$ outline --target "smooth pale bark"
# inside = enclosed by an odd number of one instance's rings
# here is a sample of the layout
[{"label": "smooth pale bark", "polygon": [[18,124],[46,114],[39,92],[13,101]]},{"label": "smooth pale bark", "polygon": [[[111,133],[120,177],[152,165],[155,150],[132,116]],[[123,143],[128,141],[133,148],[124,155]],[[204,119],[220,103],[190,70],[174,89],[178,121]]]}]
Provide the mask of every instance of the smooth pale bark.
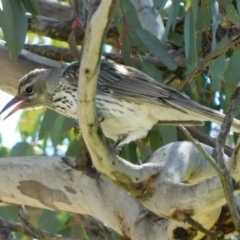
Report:
[{"label": "smooth pale bark", "polygon": [[[152,156],[149,163],[138,166],[131,164],[123,159],[118,158],[112,154],[102,141],[101,135],[93,135],[88,129],[83,136],[87,138],[94,165],[97,169],[114,182],[114,184],[101,175],[94,178],[90,178],[79,171],[72,170],[61,162],[58,157],[30,157],[1,159],[0,174],[1,178],[0,189],[1,193],[0,200],[4,203],[19,204],[92,215],[105,223],[120,233],[131,239],[173,239],[175,228],[180,227],[189,230],[189,226],[182,222],[186,213],[190,215],[208,229],[217,221],[222,205],[226,203],[219,179],[203,157],[190,143],[176,143],[165,146]],[[94,19],[101,27],[94,31],[95,24],[91,25],[90,32],[97,36],[92,35],[91,41],[96,40],[100,44],[96,47],[95,43],[86,50],[93,56],[86,56],[86,62],[91,62],[91,68],[86,63],[82,68],[82,74],[97,78],[97,72],[94,64],[98,63],[100,55],[100,47],[102,40],[104,25],[108,19],[103,17]],[[1,75],[10,76],[0,79],[0,88],[13,93],[16,89],[16,81],[32,67],[20,59],[13,63],[7,59],[3,61],[1,56],[1,65],[7,71]],[[239,174],[238,151],[230,162],[229,169],[237,182],[239,182]],[[94,110],[88,111],[84,108],[84,112],[90,117],[90,125],[97,123]],[[150,214],[146,207],[156,214],[171,220],[158,221]],[[89,102],[94,103],[94,89],[88,94]],[[128,194],[115,185],[116,184],[127,190]],[[97,16],[108,16],[100,11]],[[137,201],[130,195],[138,196]],[[211,152],[211,148],[205,147],[207,151]],[[8,82],[7,79],[13,81],[13,83]],[[92,78],[86,78],[89,82]],[[197,240],[202,236],[198,235]],[[106,2],[104,7],[108,6]]]},{"label": "smooth pale bark", "polygon": [[[186,215],[189,215],[207,228],[211,227],[219,217],[221,206],[226,203],[225,197],[218,176],[212,177],[214,173],[210,172],[202,174],[198,172],[195,167],[191,165],[194,170],[189,176],[190,170],[185,163],[191,160],[199,165],[195,158],[202,163],[204,162],[203,156],[189,143],[184,144],[180,143],[165,146],[157,153],[163,161],[162,164],[157,164],[155,161],[139,166],[134,165],[116,156],[107,145],[102,136],[96,114],[95,99],[102,43],[104,41],[105,31],[109,23],[107,17],[98,17],[101,16],[109,16],[111,0],[104,2],[105,6],[101,4],[97,10],[93,14],[87,28],[85,38],[85,42],[79,76],[78,102],[78,117],[84,139],[92,157],[93,163],[97,170],[106,176],[118,185],[125,189],[130,195],[138,197],[139,201],[149,209],[160,216],[184,222]],[[189,179],[196,184],[182,184],[183,179]],[[209,148],[205,147],[208,152],[213,151]],[[211,178],[203,181],[199,181],[209,177]],[[178,161],[183,162],[180,167]],[[163,171],[166,163],[166,172]],[[199,233],[197,238],[202,237]],[[211,168],[208,164],[207,169]],[[165,161],[168,157],[168,162]]]},{"label": "smooth pale bark", "polygon": [[[135,199],[128,194],[105,177],[99,174],[90,177],[81,172],[70,168],[63,163],[59,157],[32,157],[4,158],[0,159],[1,166],[0,171],[1,180],[0,187],[1,196],[0,201],[7,204],[22,204],[42,208],[46,208],[58,211],[65,211],[90,215],[98,219],[121,234],[133,239],[161,239],[173,239],[173,232],[178,226],[188,230],[191,229],[186,223],[181,222],[181,214],[188,213],[202,224],[209,229],[217,220],[221,211],[221,206],[226,203],[219,178],[214,176],[215,172],[191,143],[185,142],[177,142],[179,143],[168,144],[155,152],[148,163],[149,167],[158,165],[160,170],[159,175],[152,183],[145,196],[139,199]],[[155,213],[170,220],[157,221],[157,216],[152,214],[142,204],[146,206]],[[204,149],[211,153],[212,149],[203,145]],[[195,239],[200,239],[201,235]]]},{"label": "smooth pale bark", "polygon": [[138,16],[140,22],[142,26],[145,30],[147,30],[157,37],[160,40],[162,40],[164,34],[165,28],[161,17],[158,11],[154,7],[154,5],[152,0],[131,0],[132,3],[135,9]]},{"label": "smooth pale bark", "polygon": [[17,93],[18,85],[18,80],[21,78],[30,71],[36,68],[58,68],[63,67],[61,66],[63,65],[58,62],[40,56],[29,52],[25,50],[23,50],[21,54],[18,58],[17,60],[11,60],[9,57],[7,49],[4,45],[4,44],[0,42],[0,64],[1,68],[0,75],[0,89],[7,92],[11,94],[15,94]]}]

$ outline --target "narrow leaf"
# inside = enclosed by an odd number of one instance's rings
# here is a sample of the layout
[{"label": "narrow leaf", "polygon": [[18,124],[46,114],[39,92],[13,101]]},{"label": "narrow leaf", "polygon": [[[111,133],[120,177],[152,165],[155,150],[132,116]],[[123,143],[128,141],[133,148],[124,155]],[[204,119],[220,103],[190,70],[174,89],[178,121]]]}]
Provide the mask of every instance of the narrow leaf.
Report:
[{"label": "narrow leaf", "polygon": [[20,53],[23,47],[26,35],[27,29],[27,19],[25,15],[25,9],[21,1],[19,0],[2,0],[2,8],[0,11],[0,24],[2,28],[3,34],[8,47],[10,57],[13,59],[16,59]]},{"label": "narrow leaf", "polygon": [[46,136],[50,131],[50,130],[55,122],[57,118],[59,115],[59,114],[52,110],[48,109],[47,109],[44,115],[41,126],[39,133],[39,140],[45,138]]},{"label": "narrow leaf", "polygon": [[196,41],[195,36],[196,30],[195,32],[195,27],[194,16],[192,8],[190,8],[188,12],[186,14],[184,25],[184,33],[185,49],[188,65],[188,69],[191,70],[195,67],[196,67],[197,61]]},{"label": "narrow leaf", "polygon": [[25,7],[27,11],[28,12],[29,12],[34,16],[39,15],[39,5],[37,0],[21,0]]},{"label": "narrow leaf", "polygon": [[136,31],[137,34],[142,41],[155,56],[164,64],[171,70],[175,70],[177,66],[176,62],[172,59],[170,55],[167,51],[162,43],[158,38],[148,31],[143,29],[138,28]]}]

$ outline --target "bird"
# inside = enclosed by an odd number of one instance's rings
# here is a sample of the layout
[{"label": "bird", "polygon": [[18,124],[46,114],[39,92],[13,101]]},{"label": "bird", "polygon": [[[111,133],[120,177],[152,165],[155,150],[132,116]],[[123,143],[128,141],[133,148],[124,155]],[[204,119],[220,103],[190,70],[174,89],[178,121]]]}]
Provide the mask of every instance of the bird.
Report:
[{"label": "bird", "polygon": [[[101,120],[100,123],[105,136],[115,141],[115,146],[121,146],[146,136],[149,130],[156,124],[178,125],[179,124],[190,126],[201,125],[206,121],[211,121],[220,125],[225,117],[223,113],[204,106],[192,100],[186,95],[155,80],[141,71],[131,67],[119,64],[107,59],[102,59],[100,65],[99,78],[98,78],[96,98],[96,107],[98,116]],[[77,97],[78,79],[80,62],[74,62],[65,69],[35,69],[24,76],[19,80],[18,93],[1,111],[0,115],[12,106],[16,104],[15,108],[4,118],[7,118],[19,109],[33,109],[42,107],[46,107],[51,109],[70,118],[77,119]],[[240,132],[240,120],[234,119],[231,130],[235,132]]]}]

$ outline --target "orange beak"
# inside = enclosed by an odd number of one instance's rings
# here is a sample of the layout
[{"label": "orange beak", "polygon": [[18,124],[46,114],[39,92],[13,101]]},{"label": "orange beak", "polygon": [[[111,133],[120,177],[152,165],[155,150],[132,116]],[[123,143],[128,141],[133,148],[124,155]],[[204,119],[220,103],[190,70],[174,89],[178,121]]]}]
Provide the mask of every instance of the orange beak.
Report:
[{"label": "orange beak", "polygon": [[2,110],[1,109],[0,115],[8,109],[14,105],[17,104],[3,120],[4,120],[20,109],[21,109],[25,108],[26,104],[26,102],[28,98],[24,96],[17,96],[15,97],[14,97],[11,101],[6,104]]}]

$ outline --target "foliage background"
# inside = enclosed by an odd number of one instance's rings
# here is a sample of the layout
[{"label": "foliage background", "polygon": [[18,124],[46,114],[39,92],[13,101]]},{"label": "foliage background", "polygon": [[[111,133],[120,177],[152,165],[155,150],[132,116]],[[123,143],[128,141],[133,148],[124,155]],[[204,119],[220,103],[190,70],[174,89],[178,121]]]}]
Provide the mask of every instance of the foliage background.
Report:
[{"label": "foliage background", "polygon": [[[217,34],[217,29],[221,28],[238,33],[238,28],[232,29],[239,22],[240,0],[222,0],[180,1],[154,0],[154,6],[163,18],[168,18],[165,22],[165,31],[163,39],[172,43],[174,47],[184,49],[185,54],[181,56],[186,64],[183,68],[179,67],[166,52],[164,45],[153,35],[142,28],[131,2],[127,0],[121,0],[114,19],[114,23],[119,31],[119,39],[108,43],[108,47],[104,48],[105,52],[111,46],[112,52],[121,54],[124,64],[135,67],[151,76],[155,79],[177,89],[179,88],[182,82],[197,65],[201,58],[205,56],[203,51],[214,51],[227,42],[230,36],[227,30],[220,38]],[[0,134],[0,157],[13,156],[41,155],[76,156],[79,149],[79,140],[81,136],[76,127],[74,121],[49,110],[41,109],[33,111],[23,111],[17,124],[16,131],[20,133],[21,140],[17,142],[12,141],[12,147],[8,148],[2,145],[2,138],[7,137]],[[240,61],[240,50],[238,45],[213,61],[209,68],[205,70],[191,86],[186,90],[186,94],[196,101],[215,109],[225,112],[227,108],[232,93],[240,78],[240,70],[238,66]],[[39,11],[37,0],[20,0],[16,1],[10,0],[2,0],[2,4],[6,7],[0,13],[1,39],[7,42],[10,57],[15,59],[25,44],[41,44],[65,48],[73,45],[74,35],[69,35],[69,43],[44,37],[27,31],[27,20],[24,12],[31,12],[37,18]],[[81,219],[69,213],[60,213],[43,210],[28,208],[29,218],[37,226],[50,232],[63,234],[69,236],[75,236],[81,239],[89,239],[86,230],[81,227]],[[138,164],[145,161],[154,151],[163,145],[177,140],[177,128],[173,126],[155,126],[146,137],[123,147],[121,154],[125,159]],[[141,55],[154,55],[167,66],[167,70],[175,74],[171,79],[166,78],[166,68],[157,68],[154,64],[142,61]],[[15,206],[0,207],[0,217],[18,222]],[[216,126],[207,122],[200,130],[208,134],[214,135],[217,131],[211,128]],[[234,146],[234,135],[229,135],[228,145]],[[202,41],[207,41],[209,50],[204,49]],[[17,234],[17,239],[29,239],[27,237]],[[78,56],[75,47],[72,55]],[[67,0],[62,2],[69,4]],[[181,21],[185,24],[180,25]]]}]

